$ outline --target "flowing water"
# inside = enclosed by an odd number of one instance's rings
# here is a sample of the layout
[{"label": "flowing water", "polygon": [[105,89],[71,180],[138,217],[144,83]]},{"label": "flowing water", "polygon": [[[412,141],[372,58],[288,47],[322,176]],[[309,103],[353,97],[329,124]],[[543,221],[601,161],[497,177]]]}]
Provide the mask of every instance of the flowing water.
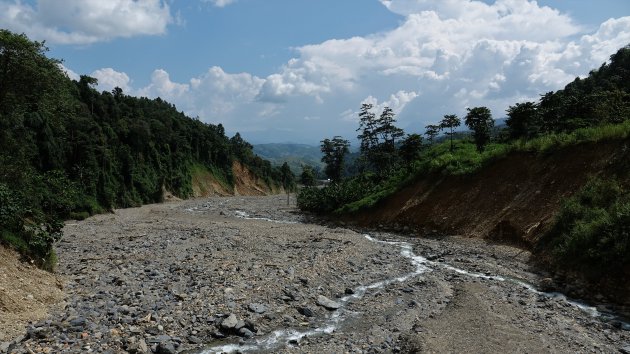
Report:
[{"label": "flowing water", "polygon": [[[414,253],[412,244],[402,241],[380,240],[366,234],[363,236],[370,241],[399,248],[401,256],[409,261],[415,267],[414,271],[392,278],[376,282],[353,289],[354,293],[335,300],[342,306],[331,314],[316,328],[306,330],[294,329],[285,329],[277,330],[260,338],[238,343],[225,344],[204,349],[199,353],[203,354],[220,353],[245,352],[253,351],[271,352],[279,348],[296,343],[302,338],[334,333],[348,319],[355,313],[346,309],[348,304],[352,302],[361,301],[368,290],[380,289],[396,282],[400,283],[405,282],[424,273],[436,268],[442,268],[465,276],[501,282],[511,282],[520,286],[535,294],[560,301],[580,309],[591,316],[609,320],[613,319],[620,320],[624,329],[630,330],[630,324],[621,320],[617,315],[610,313],[602,313],[595,308],[581,301],[571,299],[563,294],[556,292],[543,292],[537,289],[531,284],[519,279],[495,275],[491,275],[467,271],[442,262],[434,262]],[[294,221],[275,220],[262,217],[252,217],[244,211],[235,211],[236,217],[252,220],[260,220],[284,224],[294,224],[299,223]]]}]

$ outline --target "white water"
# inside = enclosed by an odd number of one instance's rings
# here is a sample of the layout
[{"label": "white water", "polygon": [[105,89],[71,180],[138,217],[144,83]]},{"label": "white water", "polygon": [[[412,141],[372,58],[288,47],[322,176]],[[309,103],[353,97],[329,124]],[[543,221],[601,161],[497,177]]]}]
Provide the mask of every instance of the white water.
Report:
[{"label": "white water", "polygon": [[[368,290],[383,288],[395,282],[405,282],[412,278],[431,270],[430,266],[435,268],[439,267],[467,276],[480,279],[493,280],[501,282],[511,282],[519,285],[535,294],[562,301],[583,311],[594,317],[614,318],[613,315],[602,314],[594,307],[579,301],[569,299],[563,294],[555,292],[543,292],[538,290],[532,285],[521,280],[494,275],[490,275],[467,271],[442,262],[434,262],[413,253],[413,247],[410,243],[402,241],[390,241],[380,240],[366,234],[365,238],[372,242],[399,247],[401,256],[409,260],[414,267],[414,271],[395,278],[388,279],[353,289],[355,293],[337,300],[342,306],[328,317],[321,326],[313,329],[303,330],[289,329],[277,330],[263,337],[244,344],[228,344],[204,349],[200,354],[225,353],[255,351],[265,350],[270,351],[306,337],[332,333],[339,328],[340,323],[351,313],[345,307],[350,302],[362,299]],[[238,217],[250,220],[260,220],[285,224],[296,224],[298,222],[277,220],[259,217],[250,217],[245,211],[235,211]],[[630,324],[622,322],[623,328],[630,328]]]}]

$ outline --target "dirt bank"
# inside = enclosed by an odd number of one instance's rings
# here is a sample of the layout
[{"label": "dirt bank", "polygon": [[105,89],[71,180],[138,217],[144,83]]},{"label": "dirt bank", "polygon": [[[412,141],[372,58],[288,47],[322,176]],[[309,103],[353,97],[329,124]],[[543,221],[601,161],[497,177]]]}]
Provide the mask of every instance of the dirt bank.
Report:
[{"label": "dirt bank", "polygon": [[29,322],[37,322],[49,316],[50,311],[61,305],[65,295],[62,290],[62,278],[37,268],[33,265],[21,261],[17,252],[8,249],[0,244],[0,352],[6,349],[11,341],[22,337]]},{"label": "dirt bank", "polygon": [[534,245],[539,237],[548,229],[563,200],[581,188],[591,176],[610,175],[611,161],[619,158],[620,152],[624,151],[625,142],[603,143],[577,145],[547,154],[519,152],[494,162],[471,176],[445,176],[434,174],[420,180],[384,201],[371,211],[365,212],[355,218],[362,226],[372,226],[380,224],[400,224],[427,230],[435,230],[443,234],[473,236],[505,241],[528,246]]},{"label": "dirt bank", "polygon": [[345,352],[362,353],[393,352],[481,352],[498,350],[508,352],[614,352],[630,344],[629,328],[614,319],[603,320],[593,316],[595,310],[530,288],[541,279],[529,271],[527,252],[513,247],[488,244],[482,240],[453,237],[441,239],[403,238],[389,233],[366,234],[332,225],[318,225],[286,205],[285,196],[200,199],[122,210],[66,225],[64,240],[59,244],[59,271],[66,283],[66,306],[50,313],[46,319],[26,326],[29,336],[13,348],[11,352],[99,352],[172,353],[185,350],[191,353],[227,351],[329,353]]}]

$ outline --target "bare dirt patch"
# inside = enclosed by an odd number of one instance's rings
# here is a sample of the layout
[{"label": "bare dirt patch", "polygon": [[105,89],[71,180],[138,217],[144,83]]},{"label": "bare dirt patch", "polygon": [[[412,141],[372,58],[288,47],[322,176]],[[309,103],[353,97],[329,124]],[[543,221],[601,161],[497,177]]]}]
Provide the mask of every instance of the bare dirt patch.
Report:
[{"label": "bare dirt patch", "polygon": [[64,298],[62,278],[21,261],[18,253],[0,245],[0,343],[8,342],[25,333],[26,325],[30,322],[42,320],[49,315],[50,309],[60,305]]}]

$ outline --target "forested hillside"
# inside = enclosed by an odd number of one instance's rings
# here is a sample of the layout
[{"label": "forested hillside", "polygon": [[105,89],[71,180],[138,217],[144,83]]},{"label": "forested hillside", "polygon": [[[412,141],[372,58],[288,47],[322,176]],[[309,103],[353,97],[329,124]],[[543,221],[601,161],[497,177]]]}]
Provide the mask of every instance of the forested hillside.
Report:
[{"label": "forested hillside", "polygon": [[0,226],[1,240],[16,247],[40,262],[50,261],[51,244],[61,236],[62,219],[80,218],[117,207],[126,207],[161,201],[165,190],[184,198],[192,194],[191,169],[205,169],[229,185],[233,184],[232,165],[237,160],[257,176],[271,185],[279,185],[282,173],[267,161],[253,155],[252,146],[237,135],[228,139],[222,125],[212,125],[190,118],[164,100],[132,97],[117,88],[110,92],[95,91],[96,79],[82,75],[79,81],[70,80],[60,68],[60,61],[46,57],[47,48],[43,44],[5,30],[0,30]]}]

